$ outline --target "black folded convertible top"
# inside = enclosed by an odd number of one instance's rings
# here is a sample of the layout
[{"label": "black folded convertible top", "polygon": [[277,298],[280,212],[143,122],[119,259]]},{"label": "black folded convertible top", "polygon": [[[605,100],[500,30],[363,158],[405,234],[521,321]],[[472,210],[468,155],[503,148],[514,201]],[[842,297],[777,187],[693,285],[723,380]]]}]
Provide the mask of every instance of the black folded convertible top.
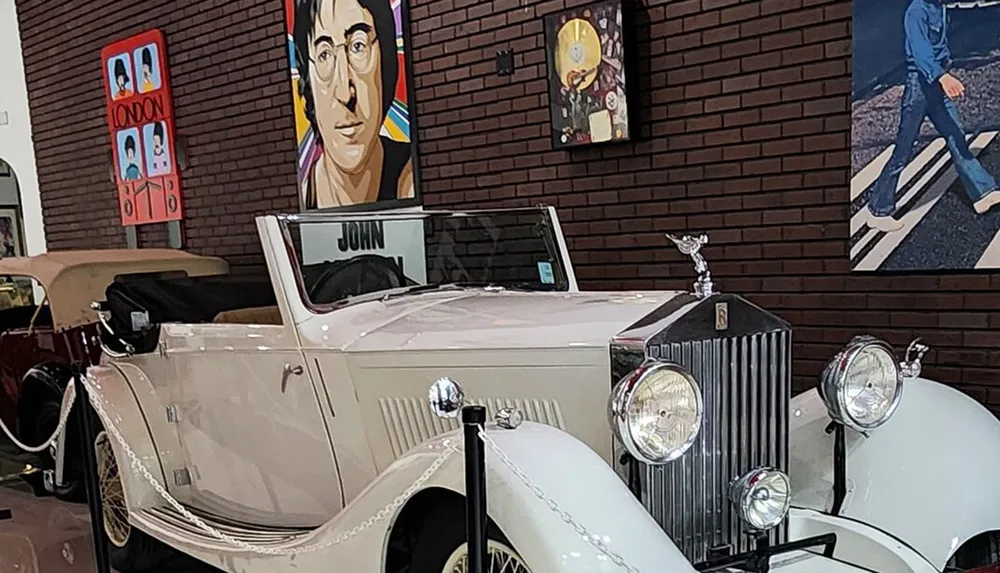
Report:
[{"label": "black folded convertible top", "polygon": [[112,325],[118,333],[132,331],[132,312],[147,312],[150,325],[169,323],[209,323],[218,313],[236,309],[276,305],[277,301],[270,280],[266,277],[222,275],[196,277],[168,277],[152,275],[122,275],[106,288],[106,297],[112,316]]}]

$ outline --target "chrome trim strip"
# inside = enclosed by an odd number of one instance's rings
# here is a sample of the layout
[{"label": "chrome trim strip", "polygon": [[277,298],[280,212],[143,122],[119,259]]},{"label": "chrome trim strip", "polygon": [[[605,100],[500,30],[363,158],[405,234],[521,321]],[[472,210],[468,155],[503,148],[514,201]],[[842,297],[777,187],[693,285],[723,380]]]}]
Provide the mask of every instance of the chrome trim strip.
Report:
[{"label": "chrome trim strip", "polygon": [[548,207],[542,206],[534,207],[520,207],[500,209],[489,209],[466,211],[394,209],[390,211],[382,210],[339,212],[328,212],[318,211],[312,212],[265,215],[258,218],[275,217],[278,221],[299,222],[323,222],[356,221],[407,219],[424,219],[432,216],[443,217],[470,217],[506,213],[546,212]]}]

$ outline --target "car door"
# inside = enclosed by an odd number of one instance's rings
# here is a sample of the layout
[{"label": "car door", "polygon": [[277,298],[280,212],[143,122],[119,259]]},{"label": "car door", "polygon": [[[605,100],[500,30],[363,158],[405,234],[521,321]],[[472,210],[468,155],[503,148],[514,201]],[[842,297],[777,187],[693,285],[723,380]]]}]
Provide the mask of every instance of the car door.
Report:
[{"label": "car door", "polygon": [[178,486],[185,486],[187,503],[210,514],[243,523],[274,526],[309,527],[321,525],[342,508],[342,496],[328,430],[328,421],[320,404],[310,369],[306,366],[292,325],[286,319],[283,324],[220,323],[164,326],[162,336],[165,359],[172,362],[179,397],[173,411],[187,467],[173,475]]}]

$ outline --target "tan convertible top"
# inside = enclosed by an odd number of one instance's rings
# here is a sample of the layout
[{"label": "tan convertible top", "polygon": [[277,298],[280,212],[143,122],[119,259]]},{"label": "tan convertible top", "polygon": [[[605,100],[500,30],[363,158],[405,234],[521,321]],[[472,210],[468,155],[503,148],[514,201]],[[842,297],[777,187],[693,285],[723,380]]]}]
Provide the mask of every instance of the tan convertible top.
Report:
[{"label": "tan convertible top", "polygon": [[104,300],[106,287],[119,275],[133,273],[184,271],[189,276],[224,274],[228,273],[228,265],[224,260],[214,257],[204,257],[172,249],[115,249],[111,250],[79,250],[50,252],[30,257],[14,257],[0,259],[0,277],[30,277],[42,284],[50,306],[54,330],[59,331],[98,321],[97,316],[90,306],[93,301]]}]

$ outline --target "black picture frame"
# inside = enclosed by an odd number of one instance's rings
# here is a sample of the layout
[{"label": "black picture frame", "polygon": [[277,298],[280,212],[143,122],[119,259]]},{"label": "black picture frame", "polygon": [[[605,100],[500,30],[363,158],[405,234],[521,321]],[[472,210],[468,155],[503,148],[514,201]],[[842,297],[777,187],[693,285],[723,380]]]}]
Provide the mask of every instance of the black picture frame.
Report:
[{"label": "black picture frame", "polygon": [[[640,132],[638,108],[639,96],[637,61],[635,6],[633,0],[598,0],[588,4],[561,10],[543,16],[543,26],[547,68],[546,79],[547,83],[550,136],[553,149],[560,150],[568,150],[620,144],[638,141]],[[562,84],[556,72],[556,45],[558,31],[561,19],[569,18],[606,5],[617,5],[622,15],[621,34],[622,52],[621,63],[624,69],[626,113],[625,117],[628,127],[627,136],[598,142],[564,142],[557,122],[560,112],[557,105],[560,95]]]}]

